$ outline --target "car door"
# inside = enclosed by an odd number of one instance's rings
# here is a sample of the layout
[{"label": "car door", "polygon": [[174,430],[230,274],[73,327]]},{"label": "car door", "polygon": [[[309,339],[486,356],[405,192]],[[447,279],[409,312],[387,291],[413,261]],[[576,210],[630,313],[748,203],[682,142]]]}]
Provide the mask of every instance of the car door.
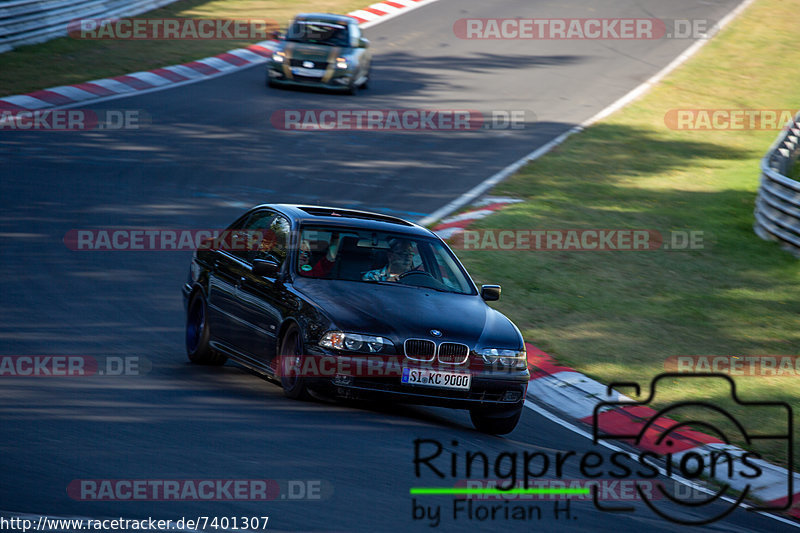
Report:
[{"label": "car door", "polygon": [[251,332],[242,319],[243,312],[241,308],[240,287],[248,269],[248,249],[258,243],[253,242],[252,233],[248,228],[253,227],[268,227],[275,215],[271,210],[256,210],[238,223],[231,226],[220,240],[219,245],[213,256],[213,262],[210,266],[208,304],[213,326],[212,329],[216,340],[239,352],[247,352],[246,347],[250,342],[248,338]]},{"label": "car door", "polygon": [[234,311],[237,305],[237,285],[241,259],[234,254],[232,243],[237,242],[242,232],[242,228],[249,217],[245,216],[227,228],[212,245],[212,250],[204,254],[209,281],[207,298],[209,318],[213,340],[235,348],[237,339],[241,336],[241,325],[234,319]]},{"label": "car door", "polygon": [[[245,229],[250,234],[261,233],[262,239],[256,249],[239,252],[241,261],[236,271],[237,281],[237,304],[234,311],[241,328],[241,338],[238,343],[242,350],[262,362],[267,363],[277,351],[277,333],[285,312],[285,296],[281,273],[286,266],[291,229],[289,220],[279,214],[269,218],[263,217],[248,223]],[[279,272],[274,278],[255,275],[252,269],[254,259],[275,261],[279,266]]]}]

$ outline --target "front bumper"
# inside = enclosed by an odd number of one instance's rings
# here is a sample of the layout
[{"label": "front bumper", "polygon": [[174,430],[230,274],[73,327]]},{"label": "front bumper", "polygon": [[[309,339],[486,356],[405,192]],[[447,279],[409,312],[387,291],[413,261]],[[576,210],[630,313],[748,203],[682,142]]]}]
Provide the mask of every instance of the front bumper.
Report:
[{"label": "front bumper", "polygon": [[294,75],[290,78],[284,73],[282,67],[277,67],[272,65],[267,68],[267,75],[270,83],[286,86],[296,86],[321,88],[331,90],[349,90],[355,76],[354,72],[346,71],[336,71],[332,77],[326,81],[322,81],[322,78],[301,76]]},{"label": "front bumper", "polygon": [[[508,369],[500,370],[483,367],[474,364],[454,366],[450,365],[429,365],[412,361],[401,356],[390,356],[383,358],[323,354],[309,356],[315,358],[320,357],[332,361],[329,365],[317,364],[305,365],[315,371],[302,373],[307,386],[321,393],[341,398],[376,400],[388,400],[393,402],[465,409],[484,408],[500,411],[512,411],[522,408],[530,378],[528,368],[516,370]],[[421,368],[471,374],[470,389],[454,389],[404,383],[400,380],[404,368],[413,369]],[[353,363],[366,360],[371,362],[361,364]]]},{"label": "front bumper", "polygon": [[376,400],[389,400],[393,402],[464,409],[485,408],[513,411],[523,407],[528,382],[496,382],[485,380],[474,379],[469,391],[445,389],[435,389],[428,387],[403,384],[399,382],[393,383],[371,379],[358,379],[347,385],[330,382],[316,389],[321,389],[341,398]]}]

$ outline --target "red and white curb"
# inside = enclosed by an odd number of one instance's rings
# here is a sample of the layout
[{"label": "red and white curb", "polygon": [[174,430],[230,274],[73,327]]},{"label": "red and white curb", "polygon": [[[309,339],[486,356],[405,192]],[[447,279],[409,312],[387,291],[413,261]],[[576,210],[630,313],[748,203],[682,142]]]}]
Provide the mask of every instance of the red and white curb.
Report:
[{"label": "red and white curb", "polygon": [[441,220],[432,230],[436,234],[441,238],[446,240],[462,231],[471,223],[476,220],[484,218],[509,204],[521,202],[523,200],[512,198],[487,196],[477,202],[472,204],[470,210]]},{"label": "red and white curb", "polygon": [[437,1],[438,0],[387,0],[385,1],[373,4],[365,8],[350,12],[348,15],[356,19],[362,28],[366,28],[415,8]]},{"label": "red and white curb", "polygon": [[[573,421],[595,426],[594,409],[599,402],[625,402],[636,403],[636,401],[613,390],[609,396],[606,386],[570,368],[557,364],[549,355],[530,344],[526,343],[531,379],[528,388],[528,394],[541,404],[553,409]],[[662,455],[671,452],[673,464],[679,464],[682,457],[691,452],[701,455],[711,464],[710,456],[712,452],[725,451],[733,457],[741,456],[746,450],[721,442],[718,438],[696,431],[688,429],[669,431],[670,427],[678,422],[662,416],[636,447]],[[738,475],[728,476],[725,467],[712,479],[728,484],[735,490],[741,491],[747,489],[749,496],[770,507],[781,508],[786,502],[789,471],[761,460],[747,459],[760,467],[763,473],[757,480],[745,479]],[[609,407],[599,412],[596,421],[598,428],[605,434],[638,434],[643,426],[657,414],[657,410],[641,405]],[[792,477],[794,490],[793,502],[800,502],[800,475],[794,473]],[[658,437],[666,433],[670,435],[671,445],[657,444]],[[793,507],[786,513],[800,519],[800,509]]]},{"label": "red and white curb", "polygon": [[264,41],[244,48],[232,50],[218,55],[182,64],[71,85],[48,88],[23,95],[16,95],[0,98],[0,112],[14,112],[31,111],[57,107],[70,107],[75,105],[153,91],[205,80],[229,73],[233,71],[267,61],[275,46],[275,41]]},{"label": "red and white curb", "polygon": [[[187,63],[76,84],[49,88],[25,94],[0,98],[0,113],[33,111],[59,107],[66,107],[170,88],[209,79],[266,62],[275,48],[276,41],[264,41],[249,46]],[[357,20],[363,29],[438,0],[387,0],[347,14]]]}]

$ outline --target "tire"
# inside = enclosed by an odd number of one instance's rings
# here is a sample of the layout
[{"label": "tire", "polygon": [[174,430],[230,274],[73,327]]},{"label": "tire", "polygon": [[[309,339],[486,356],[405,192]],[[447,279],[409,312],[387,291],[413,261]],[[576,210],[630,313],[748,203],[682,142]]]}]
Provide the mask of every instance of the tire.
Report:
[{"label": "tire", "polygon": [[367,73],[365,81],[361,84],[360,89],[363,90],[369,89],[369,86],[371,78],[371,68]]},{"label": "tire", "polygon": [[227,357],[211,348],[209,341],[210,337],[210,332],[206,302],[201,292],[197,291],[193,295],[187,308],[186,331],[185,337],[187,356],[192,363],[206,365],[222,365],[226,362]]},{"label": "tire", "polygon": [[[280,381],[285,395],[290,398],[298,400],[307,400],[311,399],[306,383],[305,378],[297,375],[297,369],[302,366],[303,344],[300,332],[296,325],[291,325],[287,330],[283,337],[280,347],[279,354],[279,366],[281,369]],[[292,357],[296,359],[290,363],[288,363],[282,360],[287,357]]]},{"label": "tire", "polygon": [[503,411],[499,412],[485,409],[477,408],[470,410],[470,415],[472,423],[477,430],[484,433],[496,435],[504,435],[512,432],[516,427],[521,417],[523,408],[521,407],[515,411]]},{"label": "tire", "polygon": [[359,87],[353,81],[353,84],[349,85],[347,89],[347,94],[351,95],[352,96],[356,96],[358,93]]}]

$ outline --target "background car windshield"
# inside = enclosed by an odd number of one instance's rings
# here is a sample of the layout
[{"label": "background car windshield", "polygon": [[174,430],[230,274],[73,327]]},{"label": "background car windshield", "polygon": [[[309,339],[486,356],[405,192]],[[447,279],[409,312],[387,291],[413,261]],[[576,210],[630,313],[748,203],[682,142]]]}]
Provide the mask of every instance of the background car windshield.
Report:
[{"label": "background car windshield", "polygon": [[298,250],[296,271],[300,276],[368,282],[392,282],[463,294],[473,294],[472,286],[458,265],[451,252],[441,243],[435,240],[366,230],[356,230],[335,228],[304,227],[301,232],[300,246]]},{"label": "background car windshield", "polygon": [[287,32],[286,39],[287,41],[326,45],[331,46],[349,46],[348,30],[346,26],[337,24],[321,22],[297,21],[292,24]]}]

